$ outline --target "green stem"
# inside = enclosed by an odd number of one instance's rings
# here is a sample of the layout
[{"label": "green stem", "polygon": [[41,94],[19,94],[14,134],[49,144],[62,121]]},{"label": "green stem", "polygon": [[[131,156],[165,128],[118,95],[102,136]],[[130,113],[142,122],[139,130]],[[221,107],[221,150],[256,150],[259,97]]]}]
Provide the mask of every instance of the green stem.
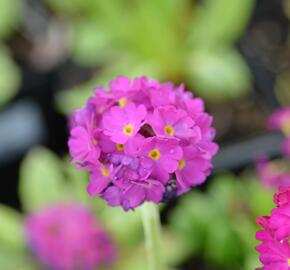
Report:
[{"label": "green stem", "polygon": [[142,218],[145,237],[149,267],[150,270],[165,270],[164,264],[162,256],[161,237],[161,228],[160,217],[158,207],[156,204],[145,202],[141,207],[141,212]]}]

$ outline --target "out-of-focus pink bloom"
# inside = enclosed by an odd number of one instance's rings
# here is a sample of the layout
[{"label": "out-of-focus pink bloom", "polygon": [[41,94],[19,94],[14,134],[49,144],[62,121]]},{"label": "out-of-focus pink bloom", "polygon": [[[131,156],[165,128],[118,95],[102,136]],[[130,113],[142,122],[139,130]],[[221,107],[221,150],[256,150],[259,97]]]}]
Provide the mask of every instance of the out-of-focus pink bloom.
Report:
[{"label": "out-of-focus pink bloom", "polygon": [[41,212],[28,216],[25,223],[25,231],[28,242],[35,255],[44,267],[55,270],[78,270],[76,269],[92,270],[101,266],[110,265],[114,261],[116,253],[116,249],[110,237],[95,219],[93,215],[85,208],[81,206],[73,204],[66,204],[46,209]]},{"label": "out-of-focus pink bloom", "polygon": [[[151,201],[157,203],[164,201],[188,191],[191,187],[203,182],[210,173],[212,166],[212,159],[219,147],[213,142],[215,135],[215,130],[212,126],[212,117],[205,112],[202,99],[193,97],[192,93],[186,92],[183,85],[176,88],[171,82],[161,83],[156,80],[148,80],[145,76],[131,80],[123,76],[119,76],[111,82],[107,92],[102,88],[96,88],[94,96],[90,97],[85,107],[73,114],[71,121],[71,135],[68,143],[72,157],[72,162],[77,163],[79,168],[85,169],[90,172],[90,182],[87,189],[90,195],[97,195],[104,199],[112,206],[120,205],[126,210],[133,209],[145,201]],[[186,166],[180,167],[181,162],[186,162]]]},{"label": "out-of-focus pink bloom", "polygon": [[279,164],[274,162],[264,158],[259,160],[256,164],[256,168],[258,177],[262,182],[265,186],[273,188],[284,187],[290,186],[290,173],[289,171],[284,168],[286,167]]},{"label": "out-of-focus pink bloom", "polygon": [[290,135],[290,107],[285,107],[275,111],[269,118],[267,123],[267,127],[270,129],[275,130],[279,130],[283,131],[285,135]]}]

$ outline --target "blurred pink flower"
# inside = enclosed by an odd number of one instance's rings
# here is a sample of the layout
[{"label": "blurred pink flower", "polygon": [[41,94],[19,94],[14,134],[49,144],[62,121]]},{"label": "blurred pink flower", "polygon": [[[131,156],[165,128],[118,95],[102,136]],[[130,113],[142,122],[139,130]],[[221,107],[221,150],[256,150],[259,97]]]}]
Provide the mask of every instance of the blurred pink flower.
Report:
[{"label": "blurred pink flower", "polygon": [[275,111],[269,118],[267,122],[267,126],[269,129],[276,130],[281,130],[286,135],[290,135],[290,107],[285,107]]},{"label": "blurred pink flower", "polygon": [[55,270],[78,270],[76,269],[92,270],[104,265],[111,265],[115,258],[116,254],[116,249],[110,237],[87,209],[81,206],[74,204],[67,204],[46,209],[38,213],[33,214],[27,217],[25,224],[25,229],[27,240],[33,252],[44,267]]},{"label": "blurred pink flower", "polygon": [[271,161],[265,158],[258,160],[256,164],[256,169],[258,177],[262,182],[265,186],[273,188],[285,187],[290,186],[290,171],[288,171],[285,167],[285,165],[283,166],[277,162]]}]

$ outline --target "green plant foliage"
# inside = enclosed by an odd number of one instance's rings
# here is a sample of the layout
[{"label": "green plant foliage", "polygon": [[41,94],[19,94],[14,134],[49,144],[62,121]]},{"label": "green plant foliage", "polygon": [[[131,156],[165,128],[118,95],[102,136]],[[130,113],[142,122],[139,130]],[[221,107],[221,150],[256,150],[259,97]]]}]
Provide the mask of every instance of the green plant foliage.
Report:
[{"label": "green plant foliage", "polygon": [[196,48],[224,48],[232,45],[243,32],[251,15],[255,2],[254,0],[205,0],[196,12],[196,16],[193,18],[193,22],[190,34],[190,43]]},{"label": "green plant foliage", "polygon": [[200,95],[206,98],[214,101],[239,98],[249,92],[251,85],[251,74],[246,64],[238,52],[232,49],[233,50],[207,51],[196,51],[189,57],[189,76],[196,92]]},{"label": "green plant foliage", "polygon": [[[116,73],[124,75],[140,72],[136,75],[148,74],[160,80],[185,81],[190,88],[206,98],[216,101],[241,97],[251,88],[251,78],[249,70],[239,53],[233,49],[233,45],[246,26],[254,4],[254,0],[208,0],[197,4],[191,1],[165,0],[130,1],[126,0],[104,1],[90,1],[79,3],[79,0],[61,2],[53,0],[47,0],[59,13],[69,17],[71,26],[71,41],[70,45],[72,58],[80,64],[102,67],[110,79],[114,78]],[[61,107],[68,107],[67,104],[74,102],[70,95],[64,95],[59,103]],[[103,78],[103,72],[96,74],[96,78]]]},{"label": "green plant foliage", "polygon": [[1,269],[6,270],[21,270],[38,270],[40,269],[32,260],[28,255],[26,252],[21,252],[5,248],[4,249],[1,245],[0,248],[0,263]]},{"label": "green plant foliage", "polygon": [[[103,212],[101,212],[100,217],[108,230],[112,233],[114,237],[118,242],[121,249],[125,248],[126,249],[135,245],[141,240],[143,235],[141,219],[139,213],[131,211],[129,212],[124,212],[124,210],[119,207],[114,208],[106,206]],[[96,202],[100,202],[97,199]]]},{"label": "green plant foliage", "polygon": [[[204,257],[204,260],[223,269],[249,270],[258,267],[258,254],[253,250],[257,243],[255,236],[257,229],[255,222],[258,215],[264,211],[268,215],[272,206],[272,198],[267,191],[265,191],[257,181],[253,179],[239,179],[230,174],[223,174],[213,179],[206,193],[198,191],[194,191],[182,197],[179,203],[170,216],[170,226],[184,243],[190,251],[192,255]],[[263,195],[256,197],[257,193],[264,193],[264,197]],[[253,206],[257,201],[257,206]]]},{"label": "green plant foliage", "polygon": [[[17,92],[19,88],[20,84],[20,72],[18,68],[11,58],[9,53],[7,49],[0,45],[0,107],[2,106],[14,96]],[[2,0],[0,0],[1,3]]]},{"label": "green plant foliage", "polygon": [[17,26],[21,17],[22,6],[23,2],[20,0],[0,0],[0,38],[6,37],[8,35],[17,28]]},{"label": "green plant foliage", "polygon": [[24,245],[24,240],[22,228],[22,219],[21,215],[17,212],[13,210],[13,209],[3,205],[0,205],[0,249],[4,247],[12,249],[23,249]]},{"label": "green plant foliage", "polygon": [[39,147],[30,151],[21,164],[20,173],[19,193],[22,204],[25,210],[29,212],[36,211],[43,208],[68,199],[67,192],[65,186],[64,177],[62,171],[60,160],[51,152],[47,149]]},{"label": "green plant foliage", "polygon": [[159,72],[155,66],[151,62],[141,64],[139,65],[132,61],[126,59],[126,61],[121,62],[111,66],[110,68],[102,70],[99,74],[95,76],[89,81],[73,88],[62,91],[56,96],[56,106],[59,111],[65,114],[69,114],[73,111],[84,106],[89,96],[93,96],[93,89],[100,86],[107,87],[110,80],[118,75],[122,75],[130,77],[134,77],[144,75],[142,74],[147,74],[147,76],[153,78],[154,74],[158,74]]}]

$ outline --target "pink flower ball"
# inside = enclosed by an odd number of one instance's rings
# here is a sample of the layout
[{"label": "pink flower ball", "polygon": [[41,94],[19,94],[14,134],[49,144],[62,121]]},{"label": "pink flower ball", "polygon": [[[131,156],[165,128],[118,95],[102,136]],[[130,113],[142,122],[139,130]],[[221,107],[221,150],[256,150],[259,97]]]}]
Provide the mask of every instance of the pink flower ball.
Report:
[{"label": "pink flower ball", "polygon": [[262,217],[258,217],[257,224],[264,228],[256,233],[256,239],[262,242],[261,244],[256,247],[257,250],[260,254],[259,258],[263,265],[261,269],[270,270],[290,270],[290,245],[289,241],[290,237],[290,188],[282,187],[279,191],[274,197],[274,200],[277,205],[277,208],[274,208],[271,213],[271,216]]},{"label": "pink flower ball", "polygon": [[212,117],[204,111],[203,101],[199,98],[194,98],[191,93],[185,91],[183,85],[176,87],[171,83],[162,83],[142,77],[131,80],[121,75],[110,83],[108,91],[102,88],[97,88],[93,96],[89,98],[85,107],[75,112],[70,121],[71,125],[70,136],[68,143],[73,162],[77,164],[79,168],[88,170],[90,175],[90,181],[87,188],[88,193],[92,196],[99,196],[105,200],[112,206],[122,206],[124,210],[134,209],[145,201],[158,203],[179,195],[204,182],[212,170],[212,159],[219,147],[213,141],[215,134],[215,130],[212,126]]},{"label": "pink flower ball", "polygon": [[103,229],[90,212],[85,208],[81,206],[73,204],[67,204],[46,209],[38,213],[28,216],[25,222],[25,232],[28,243],[36,257],[44,267],[55,270],[78,270],[76,269],[92,270],[100,266],[110,265],[114,261],[116,250],[114,245],[110,237]]}]

